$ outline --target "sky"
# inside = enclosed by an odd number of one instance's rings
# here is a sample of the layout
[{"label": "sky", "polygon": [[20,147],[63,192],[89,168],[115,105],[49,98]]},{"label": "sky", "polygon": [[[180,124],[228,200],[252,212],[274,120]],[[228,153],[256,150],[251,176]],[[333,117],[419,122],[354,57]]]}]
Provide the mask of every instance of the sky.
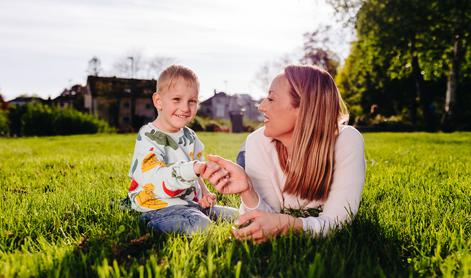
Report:
[{"label": "sky", "polygon": [[[94,55],[100,59],[104,75],[112,76],[116,74],[113,68],[115,62],[132,53],[140,53],[145,60],[155,56],[171,57],[175,62],[192,68],[200,78],[200,100],[213,96],[213,90],[250,94],[256,99],[264,96],[267,89],[257,83],[256,74],[264,63],[274,61],[285,54],[296,55],[300,54],[304,34],[326,24],[337,26],[331,8],[321,0],[240,0],[234,1],[216,0],[1,0],[0,5],[0,92],[7,101],[23,94],[54,98],[71,85],[86,83],[88,62]],[[344,59],[348,53],[349,41],[344,37],[336,35],[335,51]]]}]

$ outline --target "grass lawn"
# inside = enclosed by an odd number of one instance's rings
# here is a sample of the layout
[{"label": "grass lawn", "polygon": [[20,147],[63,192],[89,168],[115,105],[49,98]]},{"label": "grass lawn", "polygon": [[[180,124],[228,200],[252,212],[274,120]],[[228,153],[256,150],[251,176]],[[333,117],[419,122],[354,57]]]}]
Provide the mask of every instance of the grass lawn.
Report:
[{"label": "grass lawn", "polygon": [[[191,238],[153,234],[140,224],[136,214],[122,211],[112,203],[126,195],[129,182],[127,176],[135,139],[135,135],[103,135],[9,139],[0,139],[0,187],[2,198],[0,205],[0,277],[21,276],[115,276],[238,277],[261,276],[303,277],[332,276],[471,276],[471,133],[438,134],[416,133],[377,133],[365,135],[367,166],[367,178],[360,210],[352,225],[323,239],[311,238],[307,235],[289,235],[259,246],[232,240],[229,233],[231,225],[227,223],[214,224],[207,233],[195,235]],[[201,133],[200,137],[206,146],[207,153],[215,153],[234,160],[245,135]],[[239,200],[234,197],[219,196],[221,203],[238,207]]]}]

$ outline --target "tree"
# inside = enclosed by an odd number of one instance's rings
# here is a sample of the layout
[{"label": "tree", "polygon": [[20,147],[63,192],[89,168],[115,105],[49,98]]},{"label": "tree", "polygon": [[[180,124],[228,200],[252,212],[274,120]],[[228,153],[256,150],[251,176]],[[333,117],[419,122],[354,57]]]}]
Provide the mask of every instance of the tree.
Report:
[{"label": "tree", "polygon": [[167,57],[163,56],[155,55],[147,61],[147,78],[152,78],[157,79],[163,69],[171,64],[175,62],[175,59],[171,57]]},{"label": "tree", "polygon": [[453,0],[449,1],[434,1],[435,13],[438,22],[431,29],[431,33],[435,36],[439,37],[444,46],[443,51],[446,55],[442,55],[447,61],[446,63],[448,70],[445,74],[447,78],[446,95],[445,100],[444,111],[441,123],[444,130],[452,130],[455,128],[454,123],[456,119],[457,110],[456,102],[458,89],[462,70],[460,69],[464,63],[466,49],[471,47],[470,41],[471,19],[471,2],[466,0]]},{"label": "tree", "polygon": [[[442,122],[454,123],[458,110],[456,103],[456,96],[460,88],[459,82],[464,79],[462,75],[470,62],[464,58],[469,51],[469,30],[471,30],[471,2],[464,0],[453,0],[449,1],[437,0],[424,1],[416,0],[328,0],[346,24],[354,24],[358,42],[355,47],[364,47],[368,44],[368,52],[375,53],[377,60],[372,62],[371,67],[378,67],[387,71],[387,80],[376,80],[377,84],[396,82],[408,84],[409,78],[414,89],[410,99],[409,113],[412,122],[417,124],[418,118],[422,117],[424,127],[428,130],[434,130],[438,123],[435,108],[445,98]],[[446,79],[446,85],[443,89],[444,94],[440,97],[435,94],[435,87],[441,84],[443,79]],[[356,59],[369,59],[369,54]],[[415,113],[420,106],[420,113]],[[350,67],[353,71],[358,70]]]},{"label": "tree", "polygon": [[306,64],[316,65],[326,70],[334,77],[337,73],[337,69],[340,63],[339,58],[334,52],[329,49],[327,45],[330,43],[329,32],[332,28],[329,24],[321,27],[315,31],[306,33],[303,35],[304,39],[303,48],[303,56],[300,61],[301,63]]},{"label": "tree", "polygon": [[103,71],[101,65],[101,61],[98,57],[94,56],[89,60],[88,65],[87,73],[90,75],[94,76],[98,76]]},{"label": "tree", "polygon": [[269,86],[271,81],[273,77],[271,71],[270,64],[269,62],[265,62],[257,72],[255,76],[255,79],[257,84],[262,91],[268,91]]},{"label": "tree", "polygon": [[145,68],[145,65],[142,52],[137,50],[129,51],[115,62],[113,67],[116,74],[119,76],[130,78],[139,78],[142,72]]},{"label": "tree", "polygon": [[297,58],[295,52],[290,54],[285,54],[281,56],[273,61],[265,61],[255,75],[255,81],[259,88],[264,91],[268,91],[270,83],[277,74],[281,73],[286,66],[290,64],[296,63],[299,58]]},{"label": "tree", "polygon": [[[354,22],[358,40],[360,43],[356,46],[368,46],[363,56],[357,58],[362,59],[370,59],[370,68],[376,68],[387,71],[388,79],[400,80],[410,78],[414,79],[415,91],[409,108],[412,124],[417,125],[417,115],[416,111],[418,106],[417,99],[420,103],[424,117],[424,122],[428,129],[433,129],[433,110],[430,106],[430,98],[424,88],[424,80],[418,54],[423,46],[423,30],[425,23],[421,15],[424,11],[424,5],[418,0],[407,1],[403,0],[391,0],[347,1],[340,0],[336,1],[330,1],[338,12],[342,12],[347,15],[347,22],[351,22],[352,9],[357,9]],[[373,84],[381,80],[372,80]],[[387,62],[382,58],[388,57]]]},{"label": "tree", "polygon": [[167,66],[175,62],[175,58],[171,57],[156,55],[148,59],[141,51],[135,50],[129,51],[114,63],[114,72],[119,76],[123,76],[129,78],[157,78],[161,71]]}]

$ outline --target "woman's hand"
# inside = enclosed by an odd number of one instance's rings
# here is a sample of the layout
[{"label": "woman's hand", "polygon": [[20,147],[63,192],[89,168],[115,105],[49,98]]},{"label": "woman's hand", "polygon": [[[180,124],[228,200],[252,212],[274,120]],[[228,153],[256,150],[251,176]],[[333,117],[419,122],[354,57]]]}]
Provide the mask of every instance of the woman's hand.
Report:
[{"label": "woman's hand", "polygon": [[302,220],[288,215],[276,213],[271,213],[255,210],[242,215],[239,218],[235,223],[243,226],[246,222],[251,223],[247,226],[239,229],[233,230],[233,235],[240,240],[252,240],[256,243],[262,243],[273,237],[275,237],[281,234],[286,234],[290,229],[297,230],[302,230]]},{"label": "woman's hand", "polygon": [[204,179],[209,180],[218,191],[223,194],[239,194],[247,191],[251,188],[249,183],[248,178],[243,168],[236,164],[219,156],[213,155],[207,155],[208,160],[205,171],[201,175]]}]

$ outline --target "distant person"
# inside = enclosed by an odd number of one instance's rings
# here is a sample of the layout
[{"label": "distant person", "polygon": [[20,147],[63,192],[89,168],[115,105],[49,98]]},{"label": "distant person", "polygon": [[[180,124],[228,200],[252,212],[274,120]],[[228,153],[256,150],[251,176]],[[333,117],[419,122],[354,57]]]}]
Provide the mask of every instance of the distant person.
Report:
[{"label": "distant person", "polygon": [[239,194],[241,199],[240,216],[236,222],[242,226],[232,232],[235,237],[242,240],[249,239],[260,242],[292,230],[309,232],[315,235],[325,235],[337,227],[349,222],[358,211],[365,179],[364,141],[361,135],[355,128],[342,124],[348,121],[348,113],[333,79],[328,72],[317,67],[311,66],[292,65],[285,68],[284,72],[275,77],[271,84],[267,97],[258,108],[265,115],[264,126],[249,135],[245,145],[245,156],[242,151],[237,160],[245,166],[245,170],[238,165],[217,156],[208,156],[208,164],[217,163],[219,170],[205,171],[202,176],[213,184],[217,190],[223,194]]},{"label": "distant person", "polygon": [[174,232],[188,234],[205,229],[211,222],[210,218],[214,219],[220,217],[228,219],[233,218],[237,215],[237,210],[229,207],[216,206],[216,195],[210,192],[200,177],[206,167],[203,155],[203,145],[193,130],[185,126],[194,119],[197,109],[199,89],[199,82],[197,77],[191,69],[177,65],[172,65],[164,70],[158,78],[157,89],[152,98],[154,105],[158,111],[158,117],[153,121],[143,126],[138,133],[129,174],[132,181],[128,193],[132,209],[142,213],[141,218],[153,230],[166,233]]}]

